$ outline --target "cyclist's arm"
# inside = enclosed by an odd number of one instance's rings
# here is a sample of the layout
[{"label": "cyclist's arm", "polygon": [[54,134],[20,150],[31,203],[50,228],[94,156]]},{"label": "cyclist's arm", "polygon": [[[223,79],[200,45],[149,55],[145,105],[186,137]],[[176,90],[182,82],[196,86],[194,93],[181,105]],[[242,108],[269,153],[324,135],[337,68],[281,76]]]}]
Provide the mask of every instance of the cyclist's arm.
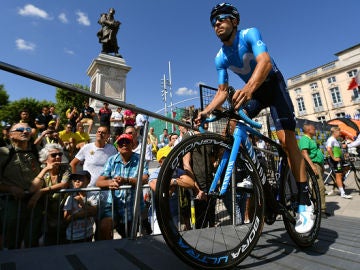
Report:
[{"label": "cyclist's arm", "polygon": [[327,151],[332,159],[335,161],[340,161],[341,159],[340,158],[336,158],[333,153],[332,148],[333,147],[329,146],[325,149],[327,149]]},{"label": "cyclist's arm", "polygon": [[356,147],[360,146],[360,134],[356,139],[356,140],[348,144],[347,145],[348,148],[355,147]]},{"label": "cyclist's arm", "polygon": [[224,84],[220,84],[218,87],[218,89],[213,99],[202,112],[199,113],[200,116],[200,114],[204,116],[205,116],[209,114],[214,110],[216,109],[220,109],[221,105],[225,102],[228,95],[227,88],[228,90],[228,84],[226,83]]}]

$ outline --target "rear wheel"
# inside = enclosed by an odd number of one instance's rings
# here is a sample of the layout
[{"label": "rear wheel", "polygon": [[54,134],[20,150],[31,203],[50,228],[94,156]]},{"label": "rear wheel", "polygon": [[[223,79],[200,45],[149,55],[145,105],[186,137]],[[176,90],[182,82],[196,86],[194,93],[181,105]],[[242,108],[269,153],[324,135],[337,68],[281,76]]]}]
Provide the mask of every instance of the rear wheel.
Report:
[{"label": "rear wheel", "polygon": [[[208,194],[206,200],[195,200],[189,195],[185,201],[187,190],[181,189],[173,190],[169,183],[182,168],[182,159],[187,153],[211,147],[212,151],[208,156],[213,164],[218,164],[224,153],[232,149],[232,140],[216,134],[198,134],[184,140],[172,150],[162,165],[157,182],[156,193],[156,211],[160,229],[168,245],[178,257],[196,269],[226,269],[234,267],[247,257],[255,245],[261,234],[263,226],[264,206],[263,191],[258,172],[254,164],[241,148],[232,175],[233,183],[230,183],[225,195],[221,197],[215,194]],[[246,179],[253,181],[253,189],[246,189],[236,188],[236,183]],[[197,204],[203,204],[202,211],[192,208]],[[244,222],[246,209],[249,216],[248,224]],[[221,184],[225,173],[225,169],[220,180]],[[209,179],[209,184],[213,179]],[[219,184],[216,191],[218,193]]]},{"label": "rear wheel", "polygon": [[315,220],[314,225],[310,232],[302,234],[295,231],[295,220],[297,209],[297,194],[298,194],[295,180],[288,166],[286,166],[285,171],[285,180],[280,188],[282,202],[285,207],[286,205],[286,211],[283,215],[284,224],[287,231],[293,241],[300,247],[307,247],[312,246],[315,240],[317,239],[320,227],[321,221],[321,198],[316,176],[311,168],[306,161],[306,173],[308,181],[309,191],[309,196],[314,206],[314,210]]}]

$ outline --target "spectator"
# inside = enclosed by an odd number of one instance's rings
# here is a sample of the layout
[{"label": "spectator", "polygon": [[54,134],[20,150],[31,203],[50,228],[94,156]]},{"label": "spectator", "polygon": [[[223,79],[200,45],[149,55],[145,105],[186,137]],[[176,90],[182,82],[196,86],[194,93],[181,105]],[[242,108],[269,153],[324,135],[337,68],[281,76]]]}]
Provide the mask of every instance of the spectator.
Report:
[{"label": "spectator", "polygon": [[84,131],[84,127],[82,123],[80,121],[77,125],[77,130],[75,134],[76,136],[76,149],[78,150],[84,146],[86,144],[90,143],[90,137],[88,132]]},{"label": "spectator", "polygon": [[55,129],[54,127],[50,126],[49,126],[47,130],[43,131],[40,135],[34,142],[34,144],[39,146],[40,150],[42,148],[47,144],[52,143],[57,143],[61,145],[63,147],[65,146],[62,140],[60,139],[59,134]]},{"label": "spectator", "polygon": [[104,106],[101,108],[100,109],[98,114],[98,118],[100,122],[100,126],[107,126],[110,134],[110,120],[112,113],[111,109],[109,108],[109,104],[106,102],[103,103]]},{"label": "spectator", "polygon": [[11,125],[9,124],[7,124],[3,127],[2,132],[2,136],[1,140],[0,147],[7,146],[11,146],[10,136],[9,131],[11,127]]},{"label": "spectator", "polygon": [[[122,237],[127,237],[128,235],[125,228],[131,228],[131,224],[135,198],[135,191],[140,163],[139,155],[132,152],[132,143],[133,139],[130,134],[122,134],[116,141],[119,153],[109,158],[104,167],[103,171],[95,184],[102,188],[109,188],[112,192],[109,191],[107,198],[104,198],[105,204],[100,211],[101,220],[100,223],[100,239],[113,239],[113,221],[117,230]],[[141,175],[142,184],[146,184],[148,179],[148,168],[146,164],[144,164],[144,169],[142,177]],[[119,188],[124,185],[131,185],[131,190],[119,189]],[[114,217],[112,217],[112,203],[114,203]],[[142,209],[144,206],[144,201],[140,199]]]},{"label": "spectator", "polygon": [[163,128],[163,132],[159,137],[159,142],[160,140],[158,147],[159,149],[163,147],[169,143],[168,132],[169,131],[165,128],[164,130]]},{"label": "spectator", "polygon": [[84,107],[81,112],[79,118],[81,123],[84,124],[88,125],[88,128],[87,133],[89,134],[91,133],[94,121],[93,119],[95,115],[95,111],[94,108],[90,107],[88,101],[84,101]]},{"label": "spectator", "polygon": [[138,132],[141,137],[143,136],[144,127],[146,120],[144,116],[140,113],[139,112],[136,116],[136,120],[135,118],[136,124],[136,128]]},{"label": "spectator", "polygon": [[24,108],[25,109],[20,110],[20,118],[19,123],[27,123],[32,129],[31,133],[32,137],[35,137],[37,131],[36,128],[35,124],[30,117],[30,113],[28,109]]},{"label": "spectator", "polygon": [[[179,216],[178,211],[179,208],[178,203],[178,186],[187,189],[191,189],[196,187],[193,179],[182,170],[177,168],[170,183],[170,189],[175,191],[171,193],[171,197],[169,200],[170,208],[170,212],[174,223],[176,226],[179,222],[178,217]],[[171,150],[171,148],[165,148],[165,147],[158,150],[156,158],[160,166],[151,173],[149,177],[148,183],[151,189],[155,192],[156,190],[157,179],[163,162]],[[153,217],[155,222],[156,224],[156,217]],[[154,214],[156,213],[154,210]]]},{"label": "spectator", "polygon": [[74,158],[70,163],[71,168],[73,173],[76,173],[78,170],[78,166],[83,162],[83,169],[89,172],[91,176],[91,179],[88,187],[92,187],[96,186],[96,181],[100,174],[102,170],[104,165],[109,157],[113,155],[117,154],[117,150],[112,144],[108,144],[107,142],[110,136],[108,127],[104,126],[100,126],[97,130],[96,135],[95,142],[90,143],[81,148]]},{"label": "spectator", "polygon": [[31,194],[27,194],[26,191],[33,192],[37,186],[33,183],[40,171],[40,163],[38,162],[37,153],[31,150],[30,140],[31,134],[31,127],[26,123],[16,123],[9,129],[9,137],[12,145],[11,149],[10,147],[0,147],[0,192],[10,194],[7,201],[5,196],[0,198],[0,203],[5,207],[0,207],[0,223],[3,233],[3,243],[4,247],[9,249],[20,248],[22,241],[24,241],[25,247],[38,246],[38,241],[41,232],[42,214],[43,209],[41,205],[37,205],[33,208],[29,208],[28,205]]},{"label": "spectator", "polygon": [[[54,127],[56,131],[58,131],[60,124],[60,118],[58,114],[57,114],[55,110],[55,106],[50,106],[49,109],[49,115],[52,116],[54,123]],[[49,123],[50,124],[51,120]]]},{"label": "spectator", "polygon": [[[71,194],[66,200],[64,206],[64,219],[67,225],[66,232],[66,240],[71,243],[76,242],[91,242],[94,234],[94,230],[93,228],[95,224],[94,218],[97,212],[97,198],[83,190],[80,190]],[[70,175],[70,180],[72,181],[72,185],[74,189],[80,189],[84,188],[89,184],[91,176],[88,171],[80,171]]]},{"label": "spectator", "polygon": [[73,131],[72,133],[72,127],[70,123],[69,123],[65,125],[65,129],[59,132],[59,138],[63,141],[64,147],[64,151],[65,149],[67,157],[70,161],[73,158],[76,152],[76,141],[77,137]]},{"label": "spectator", "polygon": [[75,106],[71,106],[66,112],[66,116],[71,127],[71,131],[74,132],[76,132],[76,126],[77,124],[80,120],[80,115],[76,107]]},{"label": "spectator", "polygon": [[124,117],[122,113],[121,114],[122,109],[121,107],[117,107],[116,111],[112,113],[112,115],[110,121],[113,122],[114,131],[113,135],[114,134],[115,139],[119,136],[124,132]]},{"label": "spectator", "polygon": [[49,107],[47,106],[43,106],[42,109],[42,113],[38,115],[35,119],[35,124],[38,131],[38,134],[42,134],[40,133],[47,129],[48,125],[48,123],[54,118],[50,115],[49,114]]},{"label": "spectator", "polygon": [[34,182],[36,186],[36,193],[31,197],[29,205],[33,207],[42,196],[47,195],[46,227],[44,241],[45,245],[65,244],[65,229],[62,215],[58,216],[58,212],[63,202],[64,198],[62,194],[55,192],[69,187],[69,178],[71,171],[69,165],[62,163],[63,149],[61,145],[49,143],[51,144],[46,144],[39,154],[39,161],[44,164],[43,168],[36,178]]},{"label": "spectator", "polygon": [[123,114],[124,116],[124,122],[125,128],[128,126],[135,126],[136,120],[136,116],[135,112],[131,111],[133,110],[127,109],[126,109]]},{"label": "spectator", "polygon": [[[337,139],[340,137],[340,128],[336,127],[332,127],[331,130],[331,135],[328,139],[326,143],[326,148],[329,155],[328,160],[329,164],[334,171],[335,172],[336,184],[340,192],[341,197],[347,199],[352,199],[352,196],[345,193],[345,192],[342,181],[343,172],[342,167],[342,152],[340,144]],[[328,193],[329,196],[333,193]]]},{"label": "spectator", "polygon": [[152,147],[151,152],[152,150],[153,156],[154,154],[155,158],[158,150],[158,141],[157,137],[154,132],[154,127],[150,127],[148,134],[148,143],[151,143]]},{"label": "spectator", "polygon": [[324,182],[323,178],[324,170],[324,156],[322,152],[319,148],[315,140],[311,139],[316,133],[314,125],[305,123],[303,127],[304,135],[300,138],[299,143],[299,147],[305,159],[309,164],[317,177],[321,200],[321,214],[322,218],[327,218],[328,214],[326,213],[325,190]]}]

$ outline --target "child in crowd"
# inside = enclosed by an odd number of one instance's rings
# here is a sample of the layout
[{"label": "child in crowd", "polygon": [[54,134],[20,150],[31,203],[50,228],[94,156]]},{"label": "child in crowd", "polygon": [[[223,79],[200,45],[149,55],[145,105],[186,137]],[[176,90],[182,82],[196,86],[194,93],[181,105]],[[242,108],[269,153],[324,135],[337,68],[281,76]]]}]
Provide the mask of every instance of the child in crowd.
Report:
[{"label": "child in crowd", "polygon": [[[94,195],[90,195],[91,193],[88,194],[84,191],[80,190],[71,194],[66,200],[64,207],[64,218],[67,223],[66,236],[67,241],[72,242],[91,242],[94,234],[94,216],[96,216],[97,210],[97,200]],[[91,177],[90,173],[87,171],[79,171],[81,172],[74,173],[70,175],[70,179],[72,183],[74,189],[79,189],[86,188],[90,181]]]}]

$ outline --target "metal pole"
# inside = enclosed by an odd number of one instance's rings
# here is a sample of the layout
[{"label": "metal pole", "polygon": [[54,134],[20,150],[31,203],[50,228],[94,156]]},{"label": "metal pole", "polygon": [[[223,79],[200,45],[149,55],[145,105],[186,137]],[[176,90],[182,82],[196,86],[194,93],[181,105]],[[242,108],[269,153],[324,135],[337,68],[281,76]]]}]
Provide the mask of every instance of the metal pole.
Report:
[{"label": "metal pole", "polygon": [[[172,85],[171,68],[171,64],[169,60],[169,88],[170,102],[170,106],[171,116],[169,116],[173,119],[174,119],[173,114],[173,109],[172,92]],[[172,124],[172,128],[171,133],[174,132],[174,124]]]},{"label": "metal pole", "polygon": [[137,225],[138,219],[140,212],[140,199],[142,199],[142,179],[144,166],[146,149],[147,143],[147,137],[149,124],[148,119],[147,117],[146,120],[144,127],[144,131],[142,139],[141,151],[140,156],[140,164],[138,172],[137,182],[136,185],[135,202],[133,212],[133,216],[131,232],[131,239],[135,239],[136,237]]},{"label": "metal pole", "polygon": [[74,86],[70,84],[59,81],[24,69],[8,64],[4,62],[0,61],[0,69],[5,71],[19,75],[36,81],[57,87],[62,89],[79,93],[84,95],[104,102],[108,102],[110,104],[131,110],[151,117],[175,124],[184,126],[190,129],[195,129],[192,126],[159,114],[155,113],[151,111],[134,106],[121,101],[110,98],[103,95],[91,92]]}]

